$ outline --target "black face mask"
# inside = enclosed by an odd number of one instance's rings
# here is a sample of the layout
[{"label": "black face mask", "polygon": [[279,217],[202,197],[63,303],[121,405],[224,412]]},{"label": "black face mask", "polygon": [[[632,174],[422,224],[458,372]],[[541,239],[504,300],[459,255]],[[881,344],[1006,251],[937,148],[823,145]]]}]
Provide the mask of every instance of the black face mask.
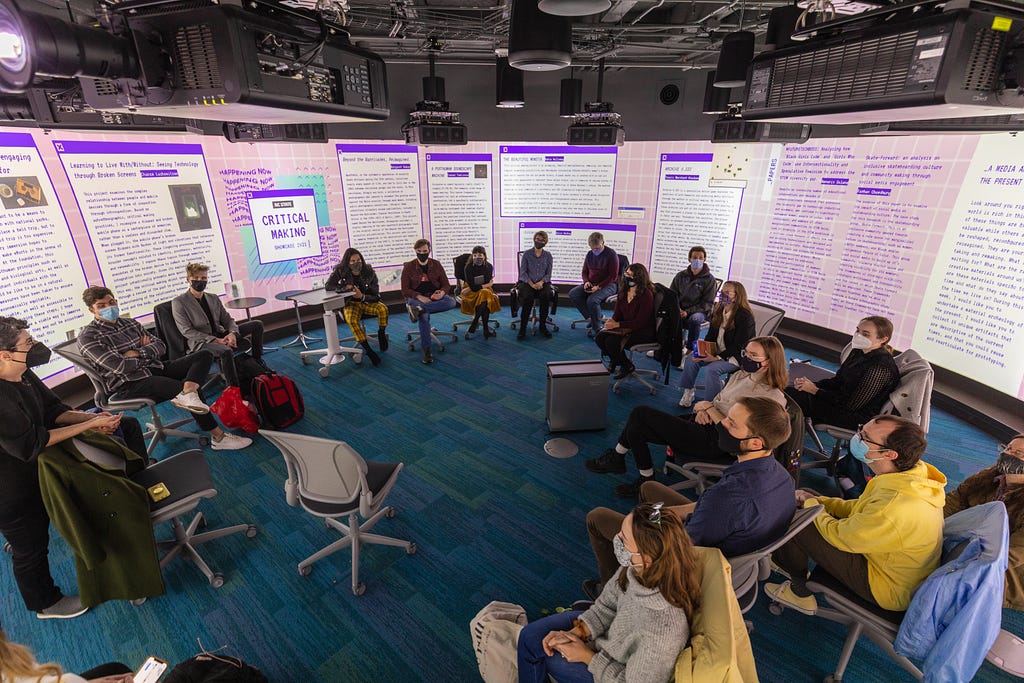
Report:
[{"label": "black face mask", "polygon": [[542,250],[546,246],[546,242],[539,241],[535,241],[534,244],[534,248],[538,250]]},{"label": "black face mask", "polygon": [[361,272],[362,268],[362,262],[358,262],[349,265],[349,268],[352,273],[357,274]]},{"label": "black face mask", "polygon": [[755,361],[746,357],[742,357],[740,360],[741,369],[749,373],[755,373],[762,367],[763,361]]},{"label": "black face mask", "polygon": [[741,439],[733,436],[721,422],[715,425],[718,435],[718,440],[717,445],[723,451],[737,456],[752,452],[742,448],[742,442],[756,438],[756,436],[746,437]]},{"label": "black face mask", "polygon": [[23,362],[27,368],[37,367],[48,363],[51,357],[51,351],[44,343],[36,341],[33,345],[27,352],[15,351],[11,353],[25,353],[25,360],[16,362]]},{"label": "black face mask", "polygon": [[417,253],[416,256],[419,262],[423,264],[427,262],[429,258],[429,254],[423,254]]},{"label": "black face mask", "polygon": [[191,280],[190,285],[194,290],[198,292],[202,292],[207,288],[208,282],[204,280]]},{"label": "black face mask", "polygon": [[624,280],[624,283],[627,288],[631,288],[637,285],[636,280],[631,278],[628,278]]}]

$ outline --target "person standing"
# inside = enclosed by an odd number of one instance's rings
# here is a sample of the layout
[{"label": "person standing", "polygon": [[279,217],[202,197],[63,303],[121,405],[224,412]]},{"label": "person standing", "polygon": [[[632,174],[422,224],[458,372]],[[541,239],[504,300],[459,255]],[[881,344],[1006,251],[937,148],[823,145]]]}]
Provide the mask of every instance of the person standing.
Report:
[{"label": "person standing", "polygon": [[548,234],[544,231],[538,231],[533,236],[533,248],[523,252],[520,264],[517,287],[521,309],[520,326],[517,335],[518,340],[525,339],[530,316],[535,300],[539,302],[539,333],[546,338],[551,338],[551,333],[547,327],[550,304],[550,286],[553,268],[553,256],[545,250],[548,240]]},{"label": "person standing", "polygon": [[430,258],[431,246],[430,241],[422,238],[413,243],[416,258],[403,264],[401,279],[401,291],[406,300],[412,321],[418,323],[421,347],[423,352],[422,363],[427,364],[433,363],[430,314],[450,310],[458,306],[454,298],[449,295],[450,285],[445,269],[437,260]]},{"label": "person standing", "polygon": [[602,233],[593,231],[587,240],[590,250],[586,256],[582,271],[582,284],[572,288],[569,293],[569,298],[583,317],[589,319],[589,336],[595,335],[601,329],[601,305],[609,297],[617,292],[617,282],[619,275],[619,262],[617,254],[610,247],[606,247]]}]

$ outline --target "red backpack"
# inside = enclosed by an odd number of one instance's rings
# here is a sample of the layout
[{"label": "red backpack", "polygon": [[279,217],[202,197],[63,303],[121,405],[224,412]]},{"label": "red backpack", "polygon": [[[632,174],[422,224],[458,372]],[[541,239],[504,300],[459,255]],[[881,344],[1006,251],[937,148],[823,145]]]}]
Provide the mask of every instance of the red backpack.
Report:
[{"label": "red backpack", "polygon": [[255,377],[252,381],[252,389],[253,401],[265,425],[280,429],[290,426],[299,420],[304,415],[304,404],[300,391],[292,380],[282,375],[271,372]]}]

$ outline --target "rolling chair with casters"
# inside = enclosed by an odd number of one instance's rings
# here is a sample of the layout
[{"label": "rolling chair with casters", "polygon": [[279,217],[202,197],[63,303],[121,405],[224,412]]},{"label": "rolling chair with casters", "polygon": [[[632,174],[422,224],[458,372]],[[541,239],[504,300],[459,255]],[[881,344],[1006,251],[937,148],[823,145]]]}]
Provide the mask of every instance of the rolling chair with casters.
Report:
[{"label": "rolling chair with casters", "polygon": [[[934,371],[928,362],[911,348],[894,357],[900,376],[899,384],[882,407],[881,414],[894,414],[916,421],[927,435],[930,422],[930,401],[934,379]],[[811,456],[811,460],[801,463],[801,469],[823,468],[833,480],[837,488],[841,491],[839,463],[845,456],[856,430],[814,421],[808,417],[805,422],[808,431],[815,444],[816,449],[805,449],[804,453]],[[800,363],[790,363],[791,379],[800,376],[816,381],[835,375],[831,371],[814,366]],[[826,450],[818,432],[826,434],[834,439],[832,450]],[[848,344],[840,356],[844,361],[853,347]]]},{"label": "rolling chair with casters", "polygon": [[[313,563],[343,549],[351,547],[352,559],[352,590],[355,595],[363,595],[366,586],[359,581],[359,554],[363,544],[376,544],[403,547],[408,555],[416,553],[415,543],[369,532],[382,517],[395,517],[395,508],[383,504],[403,468],[403,463],[367,462],[345,442],[290,433],[260,430],[261,434],[279,449],[285,461],[288,475],[284,485],[288,505],[300,506],[313,516],[323,518],[327,527],[341,532],[344,536],[299,563],[297,572],[304,577],[311,573]],[[347,517],[347,524],[338,521],[342,517]]]},{"label": "rolling chair with casters", "polygon": [[148,409],[151,414],[151,421],[145,424],[146,431],[144,435],[148,440],[147,453],[151,456],[157,445],[169,437],[177,437],[195,439],[203,446],[209,445],[209,438],[206,434],[180,430],[181,426],[192,423],[192,418],[183,419],[166,424],[163,423],[156,409],[156,402],[151,399],[143,398],[118,399],[116,391],[112,396],[108,395],[98,368],[84,356],[76,339],[54,345],[53,351],[70,362],[83,371],[89,379],[94,389],[94,404],[102,410],[110,412],[125,411],[134,411]]},{"label": "rolling chair with casters", "polygon": [[[431,327],[431,337],[433,345],[443,352],[445,350],[445,346],[441,339],[444,338],[450,338],[451,342],[453,343],[458,341],[458,335],[452,332],[440,331],[435,327]],[[409,351],[414,351],[417,343],[421,341],[419,331],[406,333],[406,339]],[[411,307],[407,302],[406,308],[411,318],[412,312]]]},{"label": "rolling chair with casters", "polygon": [[[619,265],[619,274],[629,267],[629,260],[624,254],[617,254]],[[602,302],[602,307],[610,306],[614,309],[614,305],[617,301],[618,294],[614,293]],[[578,323],[585,323],[589,329],[590,322],[589,318],[584,318],[571,321],[570,328],[575,330]],[[588,329],[588,336],[594,336],[599,330]],[[602,323],[607,320],[607,316],[602,315],[601,319]]]},{"label": "rolling chair with casters", "polygon": [[[154,319],[156,336],[165,343],[167,350],[167,360],[175,360],[188,355],[187,340],[180,332],[174,320],[172,310],[172,302],[168,301],[155,305],[154,310]],[[218,359],[218,372],[212,374],[202,386],[204,392],[219,382],[226,382],[223,372],[219,367]]]},{"label": "rolling chair with casters", "polygon": [[[454,274],[456,279],[455,292],[452,296],[461,305],[462,301],[461,292],[464,287],[469,285],[464,279],[465,273],[465,269],[471,257],[470,253],[463,253],[453,259]],[[459,326],[468,326],[472,324],[473,318],[468,318],[456,322],[452,324],[452,332],[458,332]],[[491,332],[496,334],[496,330],[500,327],[500,322],[496,319],[490,318],[488,322]],[[466,339],[469,339],[467,332]]]},{"label": "rolling chair with casters", "polygon": [[[549,281],[547,285],[549,296],[549,312],[545,324],[553,333],[560,330],[553,317],[557,313],[559,288]],[[509,294],[510,302],[510,315],[512,319],[509,329],[516,330],[521,322],[519,315],[520,308],[518,282],[511,287]],[[531,330],[531,334],[535,336],[540,322],[539,314],[532,309],[528,320]],[[524,251],[517,251],[517,263],[521,263]],[[535,300],[534,307],[539,305]]]},{"label": "rolling chair with casters", "polygon": [[132,477],[133,481],[147,488],[159,483],[165,486],[170,496],[160,501],[150,503],[153,526],[171,521],[174,539],[157,541],[158,550],[165,551],[160,560],[161,569],[178,555],[191,560],[205,576],[213,588],[221,588],[225,582],[223,574],[213,571],[199,554],[194,546],[237,533],[244,533],[248,539],[257,535],[257,527],[252,524],[241,524],[204,531],[207,525],[203,512],[197,512],[186,526],[180,519],[193,511],[202,500],[214,497],[217,493],[203,451],[193,449],[174,455],[144,469]]},{"label": "rolling chair with casters", "polygon": [[[678,319],[673,311],[663,310],[667,307],[676,309],[674,293],[659,284],[655,289],[654,301],[655,319],[655,341],[635,343],[626,348],[630,362],[634,364],[633,372],[613,384],[613,392],[618,394],[622,384],[633,378],[647,388],[652,396],[657,394],[657,387],[645,378],[646,375],[656,382],[664,376],[664,383],[668,385],[671,351],[670,346],[676,337],[675,333],[665,335],[661,334],[671,319],[678,327]],[[644,356],[661,358],[661,370],[640,369],[635,366],[636,353]]]},{"label": "rolling chair with casters", "polygon": [[[815,616],[848,626],[847,636],[834,672],[825,677],[825,683],[840,683],[859,637],[864,635],[918,680],[970,680],[982,664],[988,650],[998,638],[1002,598],[996,600],[982,578],[986,572],[996,573],[995,580],[1001,589],[1007,560],[1009,528],[1004,503],[997,501],[966,509],[945,519],[940,564],[914,592],[907,612],[886,610],[859,597],[819,566],[812,571],[806,585],[811,592],[826,600],[829,607],[819,606]],[[786,609],[781,603],[771,602],[768,610],[777,616]],[[920,669],[909,657],[924,661]]]},{"label": "rolling chair with casters", "polygon": [[748,301],[755,320],[755,336],[774,336],[785,316],[785,310],[771,305],[750,300]]}]

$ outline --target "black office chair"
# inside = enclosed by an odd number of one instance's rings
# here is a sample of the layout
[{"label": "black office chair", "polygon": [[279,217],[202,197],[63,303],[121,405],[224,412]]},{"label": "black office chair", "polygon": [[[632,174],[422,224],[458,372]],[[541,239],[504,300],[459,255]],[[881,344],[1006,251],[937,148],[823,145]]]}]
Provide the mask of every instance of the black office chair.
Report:
[{"label": "black office chair", "polygon": [[[453,264],[456,281],[455,291],[453,295],[456,301],[461,305],[462,301],[461,292],[464,287],[469,286],[465,279],[465,269],[471,257],[470,253],[463,253],[453,259]],[[452,326],[452,331],[457,333],[460,326],[468,326],[472,324],[474,318],[468,318],[455,322]],[[488,322],[491,332],[495,332],[500,326],[500,322],[494,318],[490,318]],[[469,332],[465,338],[469,338]]]},{"label": "black office chair", "polygon": [[[166,360],[175,360],[188,355],[187,340],[178,328],[173,316],[172,301],[167,301],[154,306],[154,319],[156,336],[165,343],[166,350]],[[219,382],[226,381],[218,360],[218,372],[211,374],[201,389],[205,392]]]}]

